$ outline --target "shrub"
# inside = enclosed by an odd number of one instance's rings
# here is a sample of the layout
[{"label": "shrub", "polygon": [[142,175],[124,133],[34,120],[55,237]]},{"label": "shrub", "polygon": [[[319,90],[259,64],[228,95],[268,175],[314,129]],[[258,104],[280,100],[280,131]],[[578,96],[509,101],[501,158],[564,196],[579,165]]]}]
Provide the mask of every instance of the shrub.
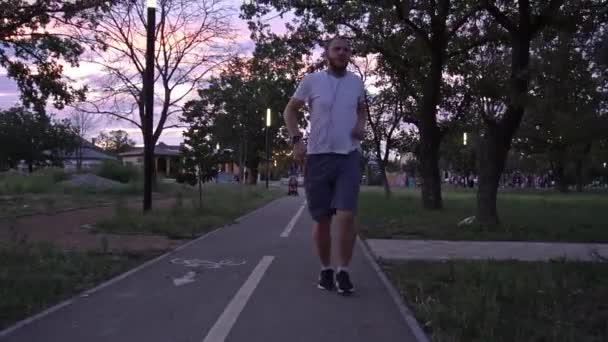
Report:
[{"label": "shrub", "polygon": [[123,183],[127,183],[139,180],[141,175],[141,171],[135,166],[123,165],[117,162],[109,161],[101,164],[96,173],[98,176],[117,181]]},{"label": "shrub", "polygon": [[12,173],[5,173],[0,179],[0,194],[11,194],[34,193],[43,193],[50,192],[54,190],[57,182],[52,174],[46,174],[42,172],[38,172],[31,174],[23,174],[10,172]]},{"label": "shrub", "polygon": [[45,168],[37,171],[33,174],[36,176],[50,177],[53,181],[53,182],[58,183],[69,179],[70,177],[69,175],[64,169],[60,168]]},{"label": "shrub", "polygon": [[185,183],[190,185],[193,186],[197,184],[197,178],[195,174],[191,172],[187,172],[189,173],[179,173],[176,177],[176,182],[181,184]]}]

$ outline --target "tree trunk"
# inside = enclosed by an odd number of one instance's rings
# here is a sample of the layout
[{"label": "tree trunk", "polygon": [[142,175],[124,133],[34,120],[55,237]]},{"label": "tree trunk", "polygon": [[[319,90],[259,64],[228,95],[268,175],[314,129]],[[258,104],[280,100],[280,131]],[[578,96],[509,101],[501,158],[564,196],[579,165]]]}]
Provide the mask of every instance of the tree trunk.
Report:
[{"label": "tree trunk", "polygon": [[246,161],[247,169],[247,173],[248,181],[242,184],[256,185],[259,171],[260,158],[254,153],[251,153],[254,155]]},{"label": "tree trunk", "polygon": [[551,166],[555,177],[555,187],[559,192],[564,193],[568,193],[568,184],[565,173],[565,152],[563,148],[560,148],[555,151],[554,156],[555,156],[555,160],[551,162]]},{"label": "tree trunk", "polygon": [[384,161],[380,161],[379,165],[382,179],[383,179],[383,183],[384,187],[385,195],[388,198],[390,198],[392,194],[386,171],[386,164]]},{"label": "tree trunk", "polygon": [[575,170],[576,176],[576,191],[580,193],[583,192],[583,161],[580,157],[576,162],[576,172]]},{"label": "tree trunk", "polygon": [[[423,96],[421,118],[418,127],[420,131],[420,155],[421,159],[420,168],[422,175],[422,196],[423,206],[425,209],[436,210],[442,209],[443,205],[441,191],[441,177],[439,167],[439,152],[442,135],[437,124],[437,106],[440,102],[443,64],[444,64],[444,58],[443,54],[445,49],[443,38],[438,38],[432,42],[431,55],[431,62],[429,75],[425,80],[423,88]],[[444,37],[440,35],[437,37]]]},{"label": "tree trunk", "polygon": [[28,171],[30,174],[33,173],[33,162],[31,161],[29,161],[27,162],[28,166]]},{"label": "tree trunk", "polygon": [[81,171],[82,169],[83,152],[82,151],[82,140],[81,140],[78,148],[77,157],[77,171]]},{"label": "tree trunk", "polygon": [[477,222],[483,225],[496,225],[500,223],[497,207],[497,196],[500,179],[506,163],[507,154],[509,149],[504,140],[500,138],[499,128],[496,126],[489,126],[484,136],[480,137],[482,142],[479,146],[479,183],[477,195]]},{"label": "tree trunk", "polygon": [[560,192],[562,193],[566,193],[570,190],[568,190],[568,185],[567,180],[565,174],[565,169],[563,164],[560,160],[558,163],[554,172],[555,174],[556,189]]},{"label": "tree trunk", "polygon": [[389,198],[391,197],[391,191],[390,186],[386,172],[386,168],[388,157],[390,145],[390,141],[391,140],[387,141],[387,147],[386,145],[385,155],[383,156],[381,149],[381,145],[379,135],[380,134],[374,131],[375,143],[375,149],[377,162],[380,170],[381,175],[386,197]]},{"label": "tree trunk", "polygon": [[199,165],[198,177],[198,181],[199,199],[199,209],[203,210],[202,209],[203,205],[202,186],[202,167],[203,166]]},{"label": "tree trunk", "polygon": [[495,225],[500,223],[497,208],[497,195],[500,178],[505,166],[512,139],[520,125],[524,115],[529,83],[530,42],[532,38],[529,2],[525,1],[519,1],[519,24],[515,32],[511,32],[511,72],[509,82],[509,99],[502,119],[498,119],[498,113],[492,113],[494,117],[484,116],[486,131],[483,137],[484,142],[480,148],[480,182],[477,199],[477,221],[481,224]]},{"label": "tree trunk", "polygon": [[584,182],[583,167],[584,169],[584,160],[591,150],[591,144],[589,143],[583,147],[583,151],[582,152],[579,156],[576,162],[576,188],[578,193],[583,192]]},{"label": "tree trunk", "polygon": [[422,189],[421,187],[423,205],[425,209],[436,210],[442,209],[441,178],[439,167],[439,156],[440,138],[439,129],[421,127],[420,156],[420,168],[422,179]]},{"label": "tree trunk", "polygon": [[256,185],[259,171],[257,165],[256,167],[248,168],[248,183],[245,183],[251,185]]}]

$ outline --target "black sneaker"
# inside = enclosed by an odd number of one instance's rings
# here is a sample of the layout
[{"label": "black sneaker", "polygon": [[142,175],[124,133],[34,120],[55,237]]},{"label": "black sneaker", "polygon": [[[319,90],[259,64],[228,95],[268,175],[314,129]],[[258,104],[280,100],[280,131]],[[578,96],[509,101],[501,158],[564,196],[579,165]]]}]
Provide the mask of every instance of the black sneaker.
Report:
[{"label": "black sneaker", "polygon": [[338,293],[348,295],[348,294],[352,294],[355,290],[353,285],[350,279],[349,273],[345,271],[339,271],[336,275],[336,277],[335,281],[338,292]]},{"label": "black sneaker", "polygon": [[331,268],[326,270],[322,270],[319,277],[318,288],[323,290],[332,291],[335,289],[334,280],[334,272]]}]

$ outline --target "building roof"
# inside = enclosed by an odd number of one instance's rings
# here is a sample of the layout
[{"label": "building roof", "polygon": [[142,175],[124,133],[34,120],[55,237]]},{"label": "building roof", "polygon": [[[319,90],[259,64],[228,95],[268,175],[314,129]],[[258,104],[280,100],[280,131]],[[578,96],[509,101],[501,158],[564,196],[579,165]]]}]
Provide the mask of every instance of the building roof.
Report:
[{"label": "building roof", "polygon": [[118,157],[111,153],[107,152],[85,139],[81,139],[81,149],[79,154],[78,147],[75,151],[65,154],[62,159],[72,159],[93,160],[118,160]]},{"label": "building roof", "polygon": [[[165,144],[161,142],[155,146],[154,155],[157,156],[181,156],[181,150],[180,146],[170,145]],[[143,147],[137,147],[127,151],[119,154],[120,157],[143,156],[144,150],[143,152]]]}]

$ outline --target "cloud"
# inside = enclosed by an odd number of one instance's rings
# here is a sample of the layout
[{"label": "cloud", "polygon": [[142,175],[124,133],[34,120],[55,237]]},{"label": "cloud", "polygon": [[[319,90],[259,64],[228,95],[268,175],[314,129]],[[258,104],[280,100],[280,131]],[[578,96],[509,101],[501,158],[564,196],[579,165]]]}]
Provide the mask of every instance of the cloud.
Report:
[{"label": "cloud", "polygon": [[19,98],[20,94],[17,87],[16,83],[12,80],[7,77],[5,71],[2,69],[0,69],[0,109],[6,109],[14,106],[19,103]]},{"label": "cloud", "polygon": [[[77,68],[64,63],[64,73],[67,78],[71,80],[71,84],[78,87],[88,84],[100,82],[106,75],[99,64],[85,61],[85,55]],[[239,18],[239,13],[242,0],[226,0],[228,5],[236,9],[234,13],[233,20],[236,36],[234,40],[237,49],[243,53],[247,54],[251,54],[255,48],[255,44],[250,38],[250,33],[246,21]],[[19,98],[20,94],[15,82],[6,77],[6,70],[0,67],[0,109],[7,109],[19,103]],[[121,129],[128,132],[131,137],[140,145],[143,141],[140,129],[135,127],[124,121],[106,120],[100,130],[107,131]],[[178,144],[184,140],[182,134],[185,129],[179,128],[170,128],[163,131],[159,141],[169,144]],[[284,18],[276,17],[269,21],[272,31],[280,34],[286,32],[285,23],[293,18],[293,15],[289,13]],[[69,108],[60,111],[49,105],[49,113],[53,113],[59,118],[67,118],[73,109]],[[176,89],[176,93],[184,93],[186,86]],[[96,136],[100,131],[91,132],[91,136]],[[193,92],[191,96],[196,97],[196,92]],[[89,94],[94,96],[93,91]],[[125,106],[130,102],[126,101]]]}]

